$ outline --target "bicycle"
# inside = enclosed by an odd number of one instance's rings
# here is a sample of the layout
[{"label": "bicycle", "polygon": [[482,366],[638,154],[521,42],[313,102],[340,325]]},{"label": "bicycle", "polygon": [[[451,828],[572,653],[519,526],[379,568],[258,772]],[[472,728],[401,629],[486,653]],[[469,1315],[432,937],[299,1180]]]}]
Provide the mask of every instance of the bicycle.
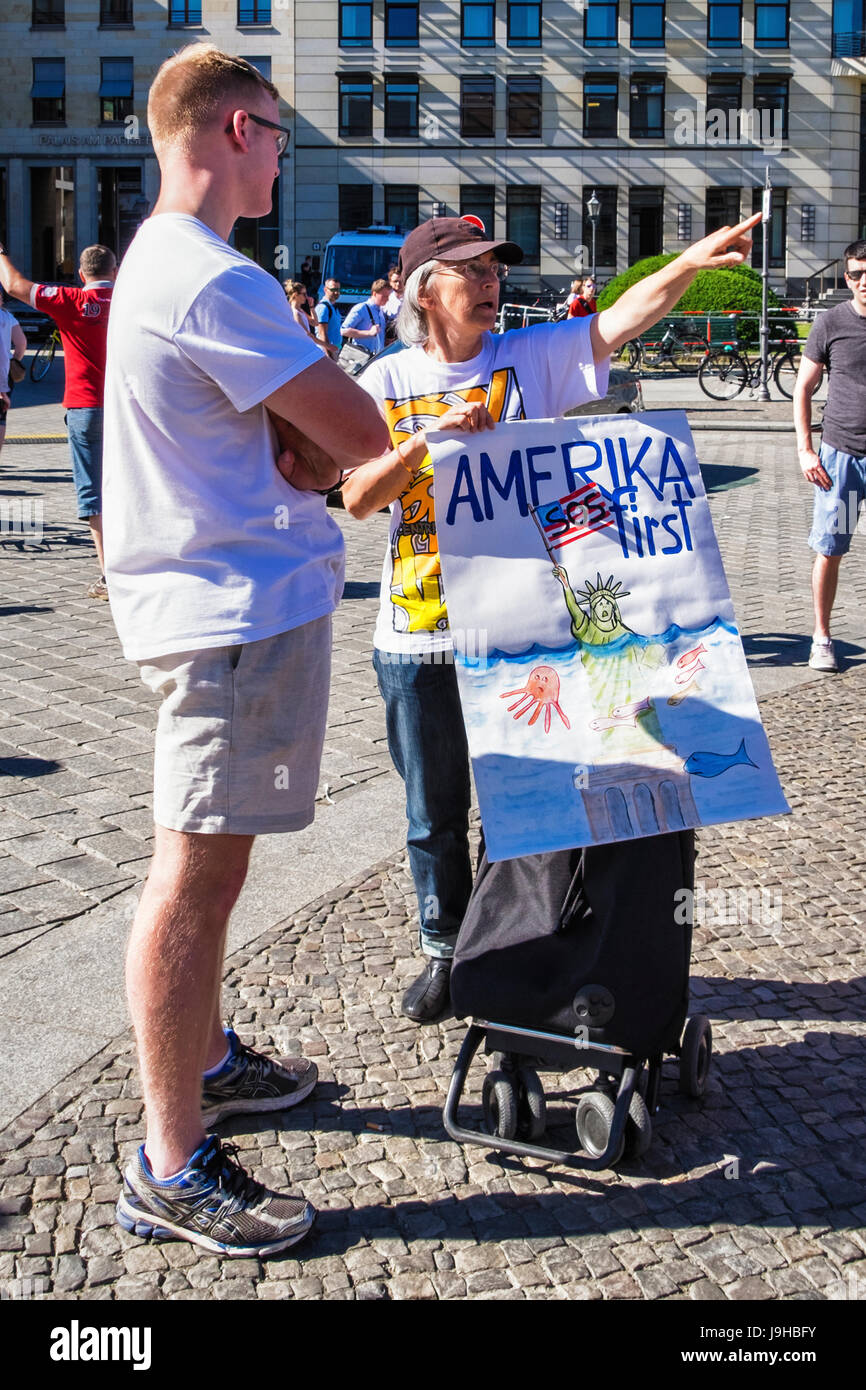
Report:
[{"label": "bicycle", "polygon": [[[734,339],[732,343],[708,352],[698,369],[698,380],[705,395],[716,400],[732,400],[748,386],[754,390],[762,384],[762,360],[760,356],[750,359],[744,353],[738,340]],[[781,395],[789,399],[793,398],[801,354],[798,346],[784,345],[771,355],[768,371]]]},{"label": "bicycle", "polygon": [[57,348],[61,341],[58,328],[55,326],[50,334],[35,353],[30,365],[30,378],[35,383],[40,382],[46,375],[52,364]]},{"label": "bicycle", "polygon": [[621,349],[620,358],[625,360],[629,368],[635,370],[641,367],[657,367],[663,365],[669,365],[676,370],[683,370],[683,359],[686,349],[673,324],[668,324],[655,346],[655,350],[651,352],[641,338],[629,340]]}]

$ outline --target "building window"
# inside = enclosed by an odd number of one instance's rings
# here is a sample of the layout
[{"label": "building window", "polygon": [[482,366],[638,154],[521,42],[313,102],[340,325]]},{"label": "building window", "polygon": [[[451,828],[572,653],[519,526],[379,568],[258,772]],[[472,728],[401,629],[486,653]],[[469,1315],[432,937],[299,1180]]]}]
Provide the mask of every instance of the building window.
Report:
[{"label": "building window", "polygon": [[613,137],[617,136],[618,82],[615,74],[587,74],[584,81],[584,137]]},{"label": "building window", "polygon": [[389,47],[417,47],[419,42],[419,4],[391,3],[386,0],[385,9],[385,45]]},{"label": "building window", "polygon": [[706,122],[708,143],[722,143],[740,140],[740,115],[742,104],[742,76],[738,74],[712,74],[707,77]]},{"label": "building window", "polygon": [[238,26],[246,26],[260,24],[271,24],[271,0],[238,0]]},{"label": "building window", "polygon": [[659,254],[663,248],[663,208],[664,190],[660,187],[631,187],[629,193],[629,266],[648,256]]},{"label": "building window", "polygon": [[491,185],[466,185],[460,187],[460,217],[471,215],[479,218],[483,222],[486,233],[491,237],[495,236],[495,188]]},{"label": "building window", "polygon": [[31,18],[32,28],[49,27],[63,27],[65,23],[65,0],[33,0]]},{"label": "building window", "polygon": [[584,47],[610,47],[617,46],[618,38],[618,0],[586,0],[584,12]]},{"label": "building window", "polygon": [[396,227],[399,231],[407,232],[415,228],[419,221],[419,190],[417,185],[386,184],[384,189],[385,197],[385,223]]},{"label": "building window", "polygon": [[129,27],[133,25],[133,0],[100,0],[100,27]]},{"label": "building window", "polygon": [[758,114],[758,129],[751,134],[754,142],[758,136],[763,144],[775,139],[788,139],[789,95],[789,78],[772,76],[755,76],[753,89],[754,107]]},{"label": "building window", "polygon": [[630,135],[632,139],[664,138],[665,80],[663,76],[650,76],[633,76],[630,83]]},{"label": "building window", "polygon": [[506,239],[518,243],[524,253],[523,265],[539,264],[540,259],[540,221],[541,191],[540,187],[510,186],[506,190]]},{"label": "building window", "polygon": [[346,3],[341,0],[339,8],[339,44],[343,47],[368,47],[372,45],[372,3]]},{"label": "building window", "polygon": [[[596,265],[615,269],[617,262],[617,186],[588,185],[583,186],[582,205],[583,212],[582,235],[582,242],[591,254],[592,242],[592,224],[586,209],[594,191],[600,204],[600,208],[596,226]],[[587,273],[592,267],[584,264],[583,269]]]},{"label": "building window", "polygon": [[461,6],[461,44],[465,47],[493,47],[495,42],[495,0],[492,4],[486,0],[464,0]]},{"label": "building window", "polygon": [[507,133],[509,137],[532,138],[540,138],[542,132],[541,109],[541,78],[538,76],[512,77],[507,78]]},{"label": "building window", "polygon": [[419,99],[419,80],[417,76],[392,75],[385,76],[385,135],[389,137],[408,137],[413,138],[418,136]]},{"label": "building window", "polygon": [[742,0],[732,4],[727,0],[709,0],[708,9],[707,42],[710,47],[740,47],[742,43]]},{"label": "building window", "polygon": [[34,125],[65,124],[65,60],[61,58],[33,59],[33,82],[30,94],[32,101],[32,119]]},{"label": "building window", "polygon": [[373,220],[373,191],[372,184],[339,184],[339,211],[338,216],[340,231],[354,230],[370,225]]},{"label": "building window", "polygon": [[866,56],[866,8],[863,0],[834,0],[833,9],[833,56],[850,56],[861,57]]},{"label": "building window", "polygon": [[508,0],[507,39],[508,45],[512,47],[541,47],[541,13],[542,7],[540,3],[514,3],[514,0]]},{"label": "building window", "polygon": [[133,58],[102,58],[101,63],[101,78],[99,91],[100,103],[100,120],[102,124],[120,123],[133,112]]},{"label": "building window", "polygon": [[787,48],[789,44],[789,0],[755,0],[755,46],[765,48]]},{"label": "building window", "polygon": [[663,48],[665,41],[665,3],[657,3],[653,0],[631,0],[631,47],[636,48]]},{"label": "building window", "polygon": [[371,74],[354,74],[339,77],[339,133],[341,137],[370,136],[372,131],[373,82]]},{"label": "building window", "polygon": [[461,77],[460,122],[460,133],[462,137],[493,137],[495,133],[495,80],[493,76]]},{"label": "building window", "polygon": [[169,0],[169,26],[201,25],[202,17],[202,5],[201,0]]},{"label": "building window", "polygon": [[710,187],[706,189],[705,206],[705,236],[725,226],[736,226],[740,220],[740,187]]},{"label": "building window", "polygon": [[256,57],[246,56],[245,61],[249,63],[266,81],[271,82],[271,56],[266,56]]},{"label": "building window", "polygon": [[[773,188],[771,199],[771,213],[768,264],[769,268],[785,269],[786,258],[787,187]],[[753,267],[760,270],[762,268],[764,224],[759,222],[751,231],[753,242],[751,262]],[[761,210],[763,191],[762,187],[753,187],[752,192],[752,213]]]}]

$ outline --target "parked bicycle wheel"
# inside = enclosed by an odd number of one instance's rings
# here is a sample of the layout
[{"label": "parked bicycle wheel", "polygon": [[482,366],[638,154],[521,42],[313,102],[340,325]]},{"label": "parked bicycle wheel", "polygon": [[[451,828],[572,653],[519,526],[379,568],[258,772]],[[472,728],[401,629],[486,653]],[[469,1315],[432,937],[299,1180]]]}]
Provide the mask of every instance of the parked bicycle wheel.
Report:
[{"label": "parked bicycle wheel", "polygon": [[774,381],[781,394],[791,400],[796,384],[800,361],[800,353],[789,352],[783,355],[777,360],[774,371]]},{"label": "parked bicycle wheel", "polygon": [[749,378],[749,370],[747,360],[740,355],[721,352],[709,356],[702,362],[698,372],[698,379],[703,392],[712,399],[721,400],[729,400],[735,398],[745,387]]},{"label": "parked bicycle wheel", "polygon": [[52,333],[34,354],[30,367],[30,374],[32,382],[37,383],[45,377],[53,361],[57,344],[57,337]]},{"label": "parked bicycle wheel", "polygon": [[631,369],[635,369],[640,365],[642,356],[642,346],[639,339],[634,339],[626,342],[621,349],[619,355],[619,360],[625,363]]}]

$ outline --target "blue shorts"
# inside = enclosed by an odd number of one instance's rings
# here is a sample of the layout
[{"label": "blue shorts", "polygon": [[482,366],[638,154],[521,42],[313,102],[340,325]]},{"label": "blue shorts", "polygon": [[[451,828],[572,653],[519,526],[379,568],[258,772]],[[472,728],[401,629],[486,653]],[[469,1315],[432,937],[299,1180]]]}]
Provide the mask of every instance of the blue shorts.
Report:
[{"label": "blue shorts", "polygon": [[79,519],[85,519],[101,513],[103,426],[103,408],[69,408],[65,414],[72,464],[73,478],[76,489]]},{"label": "blue shorts", "polygon": [[849,551],[852,536],[857,528],[860,507],[866,497],[866,457],[857,457],[841,452],[822,442],[820,448],[820,461],[831,479],[832,487],[828,492],[815,486],[813,517],[808,543],[813,550],[826,557],[842,556]]}]

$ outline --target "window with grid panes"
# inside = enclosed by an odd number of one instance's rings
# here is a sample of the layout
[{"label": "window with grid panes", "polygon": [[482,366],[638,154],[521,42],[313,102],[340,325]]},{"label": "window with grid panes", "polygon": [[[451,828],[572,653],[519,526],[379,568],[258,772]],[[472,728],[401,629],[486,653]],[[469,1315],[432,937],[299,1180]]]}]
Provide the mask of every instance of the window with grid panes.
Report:
[{"label": "window with grid panes", "polygon": [[483,222],[485,230],[489,237],[495,237],[495,189],[493,185],[471,185],[467,184],[460,187],[460,217],[471,215],[479,218]]},{"label": "window with grid panes", "polygon": [[169,0],[169,26],[200,25],[202,18],[202,5],[201,0]]},{"label": "window with grid panes", "polygon": [[618,0],[585,0],[584,17],[584,46],[589,47],[611,47],[618,45]]},{"label": "window with grid panes", "polygon": [[507,41],[509,47],[540,47],[542,40],[541,24],[542,18],[542,5],[538,3],[517,3],[513,0],[508,0],[507,29]]},{"label": "window with grid panes", "polygon": [[723,227],[737,225],[740,220],[740,187],[708,187],[705,196],[705,236]]},{"label": "window with grid panes", "polygon": [[777,138],[788,139],[789,89],[789,78],[772,75],[759,75],[754,77],[753,92],[753,105],[758,114],[759,130],[752,133],[753,140],[758,133],[762,142]]},{"label": "window with grid panes", "polygon": [[133,58],[102,58],[101,63],[101,78],[99,91],[100,105],[100,120],[102,124],[120,123],[133,112]]},{"label": "window with grid panes", "polygon": [[789,31],[790,9],[789,0],[756,0],[754,20],[755,28],[755,46],[763,48],[787,48],[789,44]]},{"label": "window with grid panes", "polygon": [[133,25],[133,0],[100,0],[100,27],[127,27]]},{"label": "window with grid panes", "polygon": [[665,2],[658,3],[654,0],[631,0],[631,30],[630,39],[632,48],[663,48],[665,43]]},{"label": "window with grid panes", "polygon": [[540,259],[540,224],[541,188],[533,186],[509,186],[506,190],[506,238],[520,246],[524,254],[523,265],[537,264]]},{"label": "window with grid panes", "polygon": [[258,24],[269,24],[271,20],[271,0],[238,0],[238,26],[246,26]]},{"label": "window with grid panes", "polygon": [[[740,111],[742,107],[742,76],[738,74],[712,74],[707,77],[706,116],[708,143],[723,143],[728,140],[738,140],[740,136]],[[717,112],[724,112],[724,128],[719,130]]]},{"label": "window with grid panes", "polygon": [[372,45],[372,3],[348,3],[342,0],[339,6],[339,46],[344,47],[368,47]]},{"label": "window with grid panes", "polygon": [[586,74],[584,81],[584,137],[613,137],[617,135],[618,95],[618,83],[616,74]]},{"label": "window with grid panes", "polygon": [[512,76],[507,78],[506,95],[507,133],[509,137],[540,138],[542,130],[541,91],[541,77],[534,75]]},{"label": "window with grid panes", "polygon": [[665,80],[663,75],[633,75],[630,81],[630,138],[664,138],[664,131]]},{"label": "window with grid panes", "polygon": [[60,124],[65,123],[65,58],[34,58],[32,61],[33,81],[31,89],[32,109],[33,125]]},{"label": "window with grid panes", "polygon": [[390,47],[417,47],[419,42],[419,5],[415,3],[390,3],[390,0],[385,1],[385,46]]},{"label": "window with grid panes", "polygon": [[[769,227],[768,267],[780,269],[784,268],[786,259],[787,187],[777,187],[772,190],[771,199],[771,219]],[[753,268],[762,269],[764,224],[760,221],[750,232],[753,241],[751,261]],[[759,187],[752,187],[752,213],[762,210],[763,189]]]},{"label": "window with grid panes", "polygon": [[582,205],[583,212],[582,233],[582,243],[589,250],[592,245],[592,223],[586,208],[594,191],[600,204],[600,208],[596,226],[596,265],[615,267],[617,262],[616,246],[617,236],[617,186],[588,185],[583,186]]},{"label": "window with grid panes", "polygon": [[33,28],[50,27],[63,27],[65,23],[65,5],[64,0],[33,0],[31,15],[31,24]]},{"label": "window with grid panes", "polygon": [[370,136],[372,131],[373,82],[371,74],[353,74],[339,77],[339,133],[341,137]]},{"label": "window with grid panes", "polygon": [[470,77],[465,76],[461,78],[460,119],[460,135],[466,138],[483,138],[495,136],[495,80],[493,76],[484,76]]},{"label": "window with grid panes", "polygon": [[372,184],[340,184],[338,193],[339,207],[338,217],[340,230],[344,231],[357,229],[373,224],[373,191]]},{"label": "window with grid panes", "polygon": [[463,0],[461,7],[461,43],[463,47],[492,47],[495,43],[495,0]]},{"label": "window with grid panes", "polygon": [[384,189],[385,199],[385,224],[397,227],[403,232],[407,232],[415,228],[419,221],[419,190],[417,185],[386,184]]},{"label": "window with grid panes", "polygon": [[391,137],[418,137],[419,97],[419,80],[416,75],[386,75],[385,84],[385,135]]},{"label": "window with grid panes", "polygon": [[742,47],[742,0],[733,3],[729,0],[709,0],[707,16],[707,44],[712,47]]}]

